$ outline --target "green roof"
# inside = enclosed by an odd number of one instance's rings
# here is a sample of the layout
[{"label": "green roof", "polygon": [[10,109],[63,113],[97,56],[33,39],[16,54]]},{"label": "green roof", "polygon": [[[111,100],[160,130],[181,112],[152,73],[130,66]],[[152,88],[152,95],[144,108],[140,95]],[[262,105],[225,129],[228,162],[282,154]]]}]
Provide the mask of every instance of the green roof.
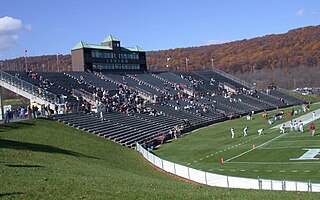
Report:
[{"label": "green roof", "polygon": [[82,41],[81,41],[75,45],[71,50],[73,50],[85,48],[99,49],[108,50],[112,50],[112,48],[108,46],[97,45],[93,44],[87,44]]},{"label": "green roof", "polygon": [[[96,49],[109,50],[113,50],[112,48],[108,46],[92,44],[88,44],[82,41],[78,42],[71,50],[74,50],[86,48]],[[133,47],[122,47],[120,48],[124,51],[134,51],[143,52],[145,51],[141,48],[137,46]],[[102,41],[102,43],[110,41],[119,41],[118,39],[111,35],[110,35]]]},{"label": "green roof", "polygon": [[130,51],[135,51],[144,52],[144,51],[141,47],[137,46],[133,47],[127,47],[122,49]]},{"label": "green roof", "polygon": [[105,38],[102,42],[107,42],[114,41],[118,41],[119,43],[119,40],[115,37],[113,35],[109,35],[109,36]]}]

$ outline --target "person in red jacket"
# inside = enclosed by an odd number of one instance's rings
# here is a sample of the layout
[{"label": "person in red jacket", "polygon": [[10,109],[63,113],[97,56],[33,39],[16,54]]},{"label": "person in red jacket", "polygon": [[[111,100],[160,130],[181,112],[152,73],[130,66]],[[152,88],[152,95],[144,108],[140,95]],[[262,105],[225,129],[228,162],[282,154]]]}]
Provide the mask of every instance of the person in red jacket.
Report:
[{"label": "person in red jacket", "polygon": [[314,123],[311,123],[310,128],[309,128],[312,133],[312,137],[313,135],[314,137],[315,133],[316,128]]}]

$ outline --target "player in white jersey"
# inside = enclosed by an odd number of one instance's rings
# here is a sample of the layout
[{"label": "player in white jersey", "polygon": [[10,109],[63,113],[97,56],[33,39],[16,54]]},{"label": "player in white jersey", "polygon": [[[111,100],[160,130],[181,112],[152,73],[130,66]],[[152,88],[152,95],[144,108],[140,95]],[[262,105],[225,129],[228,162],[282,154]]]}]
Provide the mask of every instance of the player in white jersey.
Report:
[{"label": "player in white jersey", "polygon": [[264,135],[264,128],[262,128],[258,130],[259,136]]},{"label": "player in white jersey", "polygon": [[235,136],[234,128],[231,128],[231,134],[232,140]]},{"label": "player in white jersey", "polygon": [[284,134],[285,132],[285,124],[284,124],[280,126],[280,134]]},{"label": "player in white jersey", "polygon": [[244,137],[247,136],[248,126],[246,126],[243,130],[244,136],[243,134]]}]

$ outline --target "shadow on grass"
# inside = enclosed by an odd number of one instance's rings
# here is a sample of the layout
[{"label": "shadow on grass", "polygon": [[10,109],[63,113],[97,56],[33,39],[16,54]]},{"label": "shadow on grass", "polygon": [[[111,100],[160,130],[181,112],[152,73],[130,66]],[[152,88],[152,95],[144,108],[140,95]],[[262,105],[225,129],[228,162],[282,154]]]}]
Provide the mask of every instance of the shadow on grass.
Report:
[{"label": "shadow on grass", "polygon": [[61,149],[53,146],[41,144],[37,144],[25,142],[15,141],[10,140],[0,139],[0,147],[3,148],[18,150],[28,150],[37,152],[52,153],[62,154],[67,155],[79,157],[84,157],[88,158],[99,159],[99,158],[83,155],[83,154],[68,150]]},{"label": "shadow on grass", "polygon": [[0,193],[0,197],[3,197],[15,195],[21,195],[25,193],[19,192],[13,192],[11,193]]},{"label": "shadow on grass", "polygon": [[28,128],[35,125],[35,123],[28,121],[18,121],[20,122],[16,122],[4,124],[0,125],[0,132],[5,132],[13,129],[17,129]]},{"label": "shadow on grass", "polygon": [[36,165],[26,165],[12,164],[6,164],[4,165],[8,167],[21,168],[41,168],[44,166]]}]

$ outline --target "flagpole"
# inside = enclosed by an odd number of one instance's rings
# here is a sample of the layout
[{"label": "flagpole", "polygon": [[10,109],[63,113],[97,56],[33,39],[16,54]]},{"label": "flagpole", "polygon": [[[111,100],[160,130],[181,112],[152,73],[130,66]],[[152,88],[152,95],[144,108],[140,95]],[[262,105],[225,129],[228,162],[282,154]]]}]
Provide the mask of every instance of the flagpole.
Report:
[{"label": "flagpole", "polygon": [[59,53],[56,54],[57,58],[57,70],[59,73]]},{"label": "flagpole", "polygon": [[167,61],[166,59],[167,63],[166,68],[167,66],[167,71],[169,71],[169,62],[171,58],[169,57],[167,57]]},{"label": "flagpole", "polygon": [[24,51],[25,55],[25,64],[26,72],[28,70],[27,61],[27,50]]},{"label": "flagpole", "polygon": [[186,70],[188,73],[188,60],[190,59],[186,58]]}]

